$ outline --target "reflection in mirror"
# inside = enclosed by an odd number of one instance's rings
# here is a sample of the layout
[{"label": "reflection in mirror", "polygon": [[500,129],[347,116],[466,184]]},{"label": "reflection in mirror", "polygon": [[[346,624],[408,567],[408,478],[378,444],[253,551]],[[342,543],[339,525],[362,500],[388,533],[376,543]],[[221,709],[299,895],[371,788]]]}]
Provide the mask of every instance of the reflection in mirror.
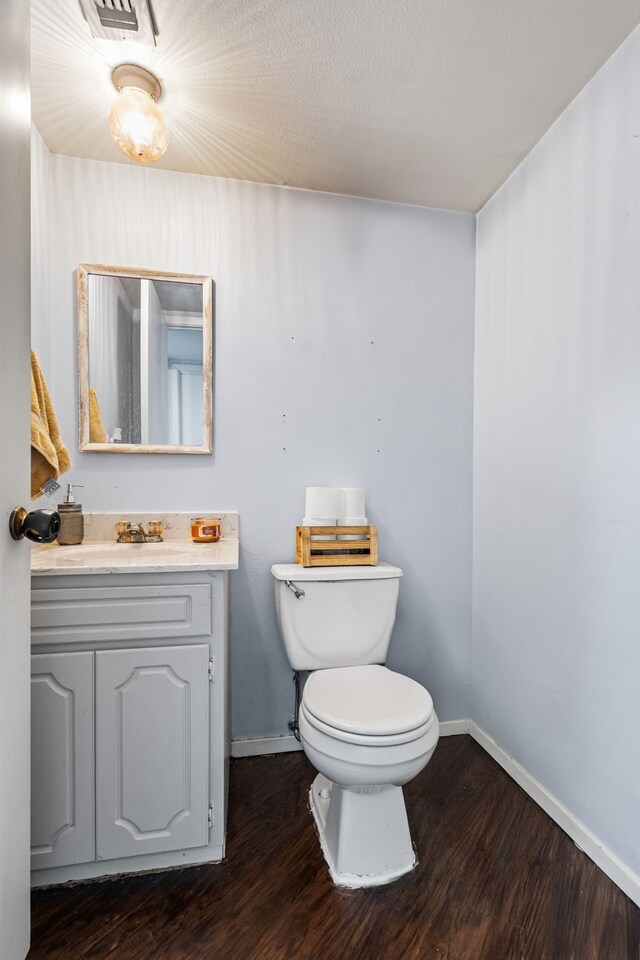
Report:
[{"label": "reflection in mirror", "polygon": [[211,278],[164,274],[88,265],[78,267],[81,449],[117,452],[175,452],[206,453],[211,451]]}]

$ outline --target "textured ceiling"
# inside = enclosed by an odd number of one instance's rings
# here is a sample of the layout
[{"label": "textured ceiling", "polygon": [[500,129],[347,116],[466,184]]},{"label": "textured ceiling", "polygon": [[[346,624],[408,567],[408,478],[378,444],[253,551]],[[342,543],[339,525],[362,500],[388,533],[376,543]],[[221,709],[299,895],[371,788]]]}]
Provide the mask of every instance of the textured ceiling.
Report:
[{"label": "textured ceiling", "polygon": [[158,31],[157,47],[92,39],[77,0],[32,0],[32,96],[34,121],[54,153],[128,163],[109,136],[106,119],[114,94],[109,73],[118,62],[135,61],[156,72],[166,90],[162,103],[171,142],[158,167],[473,212],[482,206],[578,92],[640,20],[640,0],[151,0]]}]

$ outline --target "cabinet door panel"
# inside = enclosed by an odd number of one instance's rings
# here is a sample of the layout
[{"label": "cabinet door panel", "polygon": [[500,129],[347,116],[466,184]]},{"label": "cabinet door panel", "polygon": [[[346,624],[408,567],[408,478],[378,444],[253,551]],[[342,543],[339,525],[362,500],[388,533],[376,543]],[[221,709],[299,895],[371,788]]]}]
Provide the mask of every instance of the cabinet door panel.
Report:
[{"label": "cabinet door panel", "polygon": [[32,803],[31,818],[32,870],[92,861],[95,855],[94,832],[93,678],[93,652],[32,655],[31,701],[32,723],[31,750],[31,787]]},{"label": "cabinet door panel", "polygon": [[208,839],[209,714],[208,644],[174,647],[96,652],[97,858],[107,859],[207,845]]}]

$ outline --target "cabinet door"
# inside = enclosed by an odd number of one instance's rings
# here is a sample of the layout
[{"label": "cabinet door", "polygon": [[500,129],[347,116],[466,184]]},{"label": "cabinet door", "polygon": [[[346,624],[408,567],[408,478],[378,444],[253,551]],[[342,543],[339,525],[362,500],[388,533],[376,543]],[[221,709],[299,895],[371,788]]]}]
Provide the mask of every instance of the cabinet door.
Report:
[{"label": "cabinet door", "polygon": [[96,729],[97,859],[110,859],[200,846],[208,844],[209,710],[209,645],[202,645],[96,652]]},{"label": "cabinet door", "polygon": [[31,741],[31,820],[32,870],[94,861],[94,756],[93,701],[94,689],[93,654],[88,652],[32,656],[31,703],[32,728]]}]

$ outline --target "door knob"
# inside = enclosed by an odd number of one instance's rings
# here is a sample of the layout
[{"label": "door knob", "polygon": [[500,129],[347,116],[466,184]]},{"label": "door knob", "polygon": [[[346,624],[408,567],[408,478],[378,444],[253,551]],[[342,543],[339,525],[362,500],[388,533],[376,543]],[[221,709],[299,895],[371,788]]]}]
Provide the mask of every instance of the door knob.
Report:
[{"label": "door knob", "polygon": [[28,512],[22,507],[17,507],[12,511],[9,522],[9,528],[12,539],[19,540],[25,537],[30,540],[37,543],[48,543],[55,540],[60,530],[60,517],[57,511],[46,509],[40,509]]}]

